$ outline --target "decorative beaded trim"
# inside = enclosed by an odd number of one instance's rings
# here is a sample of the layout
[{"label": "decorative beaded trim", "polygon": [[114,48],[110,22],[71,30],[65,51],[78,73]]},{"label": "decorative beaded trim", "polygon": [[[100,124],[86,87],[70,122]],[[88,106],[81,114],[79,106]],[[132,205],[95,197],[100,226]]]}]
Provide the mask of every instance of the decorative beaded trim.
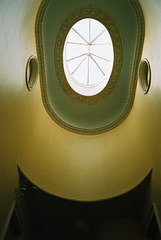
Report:
[{"label": "decorative beaded trim", "polygon": [[[60,28],[59,32],[57,36],[55,47],[55,67],[57,75],[58,78],[62,87],[68,95],[69,95],[73,98],[81,102],[88,103],[93,103],[102,99],[106,97],[113,89],[118,79],[119,74],[121,69],[122,59],[122,48],[120,36],[116,26],[113,22],[104,12],[96,10],[97,9],[82,9],[80,10],[75,12],[68,17],[64,22]],[[104,89],[99,93],[93,96],[85,96],[81,95],[73,90],[68,83],[64,72],[63,61],[63,50],[66,37],[69,31],[74,24],[80,20],[81,20],[85,18],[92,18],[97,20],[103,24],[106,27],[110,34],[113,43],[114,53],[114,63],[112,72],[109,80],[108,83]]]},{"label": "decorative beaded trim", "polygon": [[137,80],[137,67],[139,64],[141,57],[144,39],[145,29],[143,13],[139,3],[138,0],[129,0],[135,11],[136,16],[138,24],[137,33],[136,50],[135,48],[134,58],[131,77],[130,82],[131,82],[129,92],[129,97],[128,97],[126,106],[124,111],[116,120],[109,124],[105,126],[97,128],[91,129],[79,128],[68,124],[58,117],[51,106],[48,98],[47,89],[46,77],[45,68],[44,54],[42,34],[42,27],[44,15],[47,7],[50,1],[51,0],[42,0],[40,7],[37,14],[35,31],[36,37],[37,52],[39,61],[40,81],[42,97],[44,106],[46,110],[52,119],[59,125],[65,129],[78,134],[91,135],[100,134],[108,131],[111,130],[121,124],[127,117],[130,112],[133,105],[135,95]]}]

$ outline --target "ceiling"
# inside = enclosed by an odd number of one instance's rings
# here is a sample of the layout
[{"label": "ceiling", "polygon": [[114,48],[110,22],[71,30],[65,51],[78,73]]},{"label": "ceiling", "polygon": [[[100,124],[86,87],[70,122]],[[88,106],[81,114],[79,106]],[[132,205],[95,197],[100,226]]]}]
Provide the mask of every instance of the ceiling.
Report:
[{"label": "ceiling", "polygon": [[[40,66],[40,75],[42,98],[46,109],[52,119],[62,127],[70,131],[81,134],[98,134],[114,128],[126,118],[132,107],[134,99],[137,79],[137,70],[141,55],[144,36],[144,21],[142,12],[138,2],[131,0],[116,1],[110,0],[106,1],[102,0],[98,1],[85,0],[79,1],[71,1],[68,5],[66,0],[62,0],[61,5],[58,0],[42,1],[38,12],[36,24],[36,33],[37,49]],[[92,97],[86,97],[78,94],[71,89],[66,81],[63,66],[63,48],[66,35],[74,23],[83,18],[92,17],[104,23],[110,32],[113,41],[115,54],[115,62],[111,78],[104,91]]]}]

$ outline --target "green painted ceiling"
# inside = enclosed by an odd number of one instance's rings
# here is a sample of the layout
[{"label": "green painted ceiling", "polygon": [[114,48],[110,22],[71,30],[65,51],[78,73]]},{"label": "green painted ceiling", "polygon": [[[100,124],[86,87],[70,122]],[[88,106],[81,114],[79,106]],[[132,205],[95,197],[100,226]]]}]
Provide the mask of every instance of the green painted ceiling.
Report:
[{"label": "green painted ceiling", "polygon": [[[144,35],[144,24],[141,11],[137,2],[138,1],[118,0],[80,0],[70,0],[70,4],[65,0],[49,0],[43,16],[40,14],[44,12],[41,7],[39,10],[39,14],[37,20],[36,32],[41,28],[40,33],[36,35],[37,39],[37,46],[40,65],[40,73],[43,102],[46,109],[52,118],[60,125],[67,129],[78,133],[93,134],[104,132],[118,125],[126,118],[130,111],[134,100],[136,83],[137,81],[137,69],[141,54]],[[122,41],[123,57],[121,71],[115,87],[111,93],[102,100],[97,102],[88,104],[75,100],[66,93],[61,86],[56,73],[54,61],[54,54],[56,38],[60,28],[66,18],[74,12],[84,8],[93,8],[105,12],[113,21],[117,27]],[[44,65],[41,63],[44,58]]]}]

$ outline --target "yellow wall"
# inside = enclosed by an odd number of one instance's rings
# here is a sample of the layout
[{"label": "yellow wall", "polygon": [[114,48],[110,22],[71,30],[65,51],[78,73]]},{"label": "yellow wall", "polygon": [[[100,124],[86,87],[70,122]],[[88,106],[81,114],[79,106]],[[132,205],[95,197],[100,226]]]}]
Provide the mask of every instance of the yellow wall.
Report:
[{"label": "yellow wall", "polygon": [[146,121],[150,122],[151,128],[148,134],[150,138],[151,131],[155,134],[155,138],[153,141],[153,150],[154,148],[153,155],[152,164],[153,168],[152,181],[152,201],[156,202],[157,207],[161,219],[161,66],[161,43],[160,45],[161,39],[161,31],[160,27],[161,17],[161,1],[156,0],[154,1],[149,0],[143,1],[145,0],[140,0],[140,3],[143,10],[144,15],[146,24],[145,29],[145,42],[143,52],[143,57],[149,59],[151,65],[152,77],[152,86],[148,96],[143,97],[139,105],[146,105],[147,110],[148,114],[148,117]]},{"label": "yellow wall", "polygon": [[146,31],[143,55],[150,61],[152,70],[152,85],[148,94],[144,96],[140,91],[138,86],[133,108],[127,119],[118,127],[111,131],[101,135],[91,136],[85,136],[72,133],[65,130],[58,126],[48,115],[44,108],[42,103],[39,82],[34,92],[29,92],[25,85],[25,65],[30,55],[36,55],[34,27],[36,13],[41,0],[34,1],[22,0],[13,1],[7,0],[0,3],[1,28],[1,42],[0,46],[1,50],[0,77],[1,84],[0,93],[1,99],[0,103],[2,127],[1,141],[2,141],[1,153],[0,196],[0,214],[1,212],[0,225],[3,227],[15,196],[15,189],[18,183],[17,164],[18,164],[27,177],[35,184],[46,191],[65,198],[81,200],[94,200],[112,197],[127,191],[137,185],[146,175],[153,166],[154,168],[152,179],[152,197],[161,213],[161,204],[159,199],[161,191],[161,163],[160,159],[161,155],[161,124],[161,83],[160,79],[161,71],[161,56],[160,58],[161,46],[160,15],[161,5],[160,1],[140,0],[145,15],[146,27]]},{"label": "yellow wall", "polygon": [[[1,0],[0,3],[0,60],[0,121],[1,132],[0,139],[1,143],[0,160],[0,240],[2,236],[5,224],[11,211],[15,197],[15,190],[18,184],[17,160],[23,161],[23,157],[19,155],[19,151],[22,147],[23,142],[27,142],[28,137],[31,133],[30,129],[33,129],[34,125],[33,122],[35,118],[35,104],[34,99],[39,95],[39,86],[33,94],[31,94],[26,90],[25,83],[25,67],[28,57],[32,54],[36,54],[35,47],[34,31],[35,17],[40,1],[16,0],[17,1],[4,0],[6,1]],[[24,153],[25,155],[25,148]]]}]

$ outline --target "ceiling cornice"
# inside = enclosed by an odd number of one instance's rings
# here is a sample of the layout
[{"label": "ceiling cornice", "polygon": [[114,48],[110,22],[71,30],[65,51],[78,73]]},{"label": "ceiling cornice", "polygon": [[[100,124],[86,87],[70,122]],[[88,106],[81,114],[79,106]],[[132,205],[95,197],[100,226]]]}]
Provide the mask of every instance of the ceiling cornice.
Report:
[{"label": "ceiling cornice", "polygon": [[[51,22],[48,22],[52,15],[57,25],[59,30],[62,24],[61,22],[54,13],[55,8],[53,7],[56,3],[51,0],[42,0],[37,16],[36,23],[36,40],[39,63],[42,99],[46,110],[52,119],[59,125],[67,130],[74,132],[74,133],[90,135],[103,133],[112,129],[118,126],[126,119],[132,108],[134,100],[137,81],[137,72],[142,52],[144,37],[144,19],[142,11],[138,1],[134,0],[126,1],[121,2],[123,9],[123,6],[131,8],[131,12],[135,13],[135,17],[130,17],[129,21],[135,23],[134,30],[126,23],[126,27],[131,31],[127,36],[123,35],[123,30],[124,26],[116,26],[121,35],[123,48],[123,62],[121,72],[115,89],[102,100],[95,103],[85,102],[87,103],[79,103],[79,101],[72,99],[62,88],[59,83],[58,77],[56,75],[56,71],[54,68],[54,61],[51,63],[54,56],[53,50],[56,43],[56,38],[55,33],[60,31],[54,29]],[[49,35],[52,38],[53,48],[48,45]],[[135,40],[126,37],[130,35],[134,36],[136,30]],[[67,19],[62,10],[62,18]],[[118,17],[118,16],[110,16],[112,19]],[[54,72],[55,73],[51,73],[51,66]],[[75,12],[74,8],[70,10],[70,11]],[[51,33],[51,28],[53,27],[53,33]],[[114,14],[118,15],[118,11]],[[62,3],[62,5],[66,3]],[[110,0],[109,5],[110,7]]]}]

